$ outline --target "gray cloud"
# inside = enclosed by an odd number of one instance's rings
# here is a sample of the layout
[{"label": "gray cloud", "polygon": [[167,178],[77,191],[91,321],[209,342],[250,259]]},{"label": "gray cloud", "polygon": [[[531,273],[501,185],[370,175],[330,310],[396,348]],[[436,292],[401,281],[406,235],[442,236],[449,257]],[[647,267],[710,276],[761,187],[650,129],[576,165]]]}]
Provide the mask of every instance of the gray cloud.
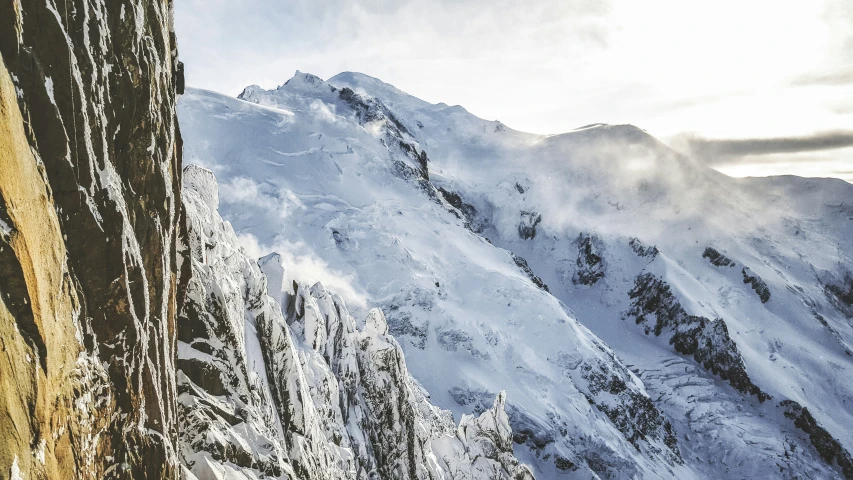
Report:
[{"label": "gray cloud", "polygon": [[673,139],[671,143],[674,148],[709,163],[722,163],[739,161],[741,157],[781,154],[789,154],[807,152],[814,152],[853,147],[853,131],[828,131],[805,136],[743,139],[710,139],[689,134],[681,135]]}]

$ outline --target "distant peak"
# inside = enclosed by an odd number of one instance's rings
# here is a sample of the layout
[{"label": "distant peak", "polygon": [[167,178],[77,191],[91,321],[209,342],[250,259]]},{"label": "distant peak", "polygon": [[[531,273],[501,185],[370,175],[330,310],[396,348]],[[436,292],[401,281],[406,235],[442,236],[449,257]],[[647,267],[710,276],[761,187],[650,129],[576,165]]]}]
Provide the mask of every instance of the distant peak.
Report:
[{"label": "distant peak", "polygon": [[292,78],[285,82],[284,86],[294,86],[301,85],[312,86],[316,87],[327,83],[319,77],[315,75],[308,73],[304,73],[298,70],[297,70]]},{"label": "distant peak", "polygon": [[366,82],[374,82],[387,85],[389,85],[377,78],[363,73],[346,71],[338,74],[331,78],[330,79],[331,82],[333,79],[342,80],[346,80]]},{"label": "distant peak", "polygon": [[575,129],[572,131],[577,131],[590,129],[595,128],[606,127],[610,125],[603,123],[592,123]]},{"label": "distant peak", "polygon": [[648,133],[643,129],[631,124],[617,124],[615,125],[603,123],[593,123],[574,129],[573,132],[585,130],[597,129],[612,130],[622,132],[637,132]]}]

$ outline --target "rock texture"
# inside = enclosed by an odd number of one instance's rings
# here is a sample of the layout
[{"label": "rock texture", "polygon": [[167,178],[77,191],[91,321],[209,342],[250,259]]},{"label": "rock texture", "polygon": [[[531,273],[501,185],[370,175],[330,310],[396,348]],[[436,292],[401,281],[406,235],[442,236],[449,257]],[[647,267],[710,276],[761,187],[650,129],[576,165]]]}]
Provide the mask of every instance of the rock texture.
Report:
[{"label": "rock texture", "polygon": [[853,478],[853,458],[831,434],[816,421],[807,408],[803,407],[795,401],[789,400],[783,400],[779,405],[783,410],[785,417],[792,420],[796,427],[808,435],[810,442],[824,461],[839,468],[846,478]]},{"label": "rock texture", "polygon": [[578,236],[576,241],[578,250],[576,264],[577,269],[572,279],[573,283],[584,285],[594,285],[605,276],[605,266],[601,255],[603,247],[601,240],[597,236],[583,233]]},{"label": "rock texture", "polygon": [[67,251],[50,189],[29,146],[11,78],[0,58],[0,173],[0,257],[0,401],[0,428],[4,438],[0,445],[0,476],[6,476],[14,464],[22,475],[34,478],[69,478],[93,473],[95,460],[92,454],[74,448],[73,444],[91,444],[105,419],[94,420],[81,408],[75,408],[74,400],[83,400],[81,407],[90,406],[81,396],[81,391],[90,389],[98,376],[86,378],[89,368],[96,368],[90,357],[85,355],[78,334],[79,301],[68,274]]},{"label": "rock texture", "polygon": [[753,289],[758,296],[762,303],[766,303],[770,300],[771,294],[767,284],[757,275],[752,272],[747,266],[742,269],[743,281],[746,284],[750,284]]},{"label": "rock texture", "polygon": [[[646,335],[652,330],[657,337],[666,331],[673,332],[668,342],[681,354],[690,355],[706,369],[727,381],[737,390],[743,393],[756,395],[761,402],[769,398],[749,377],[742,357],[736,345],[729,336],[725,322],[721,319],[711,320],[703,317],[690,315],[686,312],[666,282],[650,273],[644,273],[636,278],[634,288],[628,293],[633,303],[624,316],[633,318],[638,325],[643,324]],[[649,322],[654,317],[654,323]]]},{"label": "rock texture", "polygon": [[703,252],[702,257],[708,259],[710,263],[717,267],[733,267],[736,263],[715,249],[711,247],[707,247]]},{"label": "rock texture", "polygon": [[18,388],[3,388],[4,434],[10,433],[0,450],[0,470],[5,476],[15,464],[22,478],[169,478],[177,475],[174,361],[177,290],[176,236],[179,219],[180,141],[175,117],[176,47],[171,25],[171,1],[86,2],[80,1],[17,0],[0,2],[0,51],[3,61],[3,186],[4,296],[13,322],[3,322],[4,382],[13,382]]}]

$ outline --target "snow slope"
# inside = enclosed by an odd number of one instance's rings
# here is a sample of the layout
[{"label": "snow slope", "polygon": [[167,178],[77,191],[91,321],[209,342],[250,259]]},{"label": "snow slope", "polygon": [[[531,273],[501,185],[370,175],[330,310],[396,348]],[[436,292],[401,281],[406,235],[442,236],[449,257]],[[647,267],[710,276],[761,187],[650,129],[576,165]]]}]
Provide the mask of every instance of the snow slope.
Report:
[{"label": "snow slope", "polygon": [[[850,383],[853,305],[853,186],[841,181],[792,178],[731,179],[679,155],[636,127],[594,124],[562,135],[536,136],[477,118],[460,107],[425,103],[371,77],[347,72],[327,81],[301,73],[273,91],[248,86],[239,99],[192,89],[178,103],[187,161],[213,169],[220,183],[221,210],[245,245],[259,256],[276,250],[290,267],[285,276],[321,281],[339,291],[355,318],[365,318],[370,307],[381,307],[406,356],[408,369],[438,406],[451,410],[456,418],[488,409],[497,393],[505,389],[517,457],[533,466],[538,478],[775,478],[852,476],[849,452],[853,447],[853,387]],[[731,266],[715,266],[713,251],[730,259]]]},{"label": "snow slope", "polygon": [[400,346],[390,334],[383,312],[372,308],[360,330],[340,297],[320,284],[282,283],[285,266],[278,255],[267,256],[259,263],[245,255],[231,226],[218,215],[219,194],[213,173],[192,164],[183,171],[183,203],[187,225],[183,263],[191,268],[181,274],[188,287],[178,320],[178,400],[181,429],[180,453],[186,479],[231,480],[268,478],[318,480],[395,478],[400,479],[532,480],[532,474],[512,455],[512,434],[505,408],[505,393],[500,391],[490,408],[479,416],[464,416],[457,428],[448,411],[435,407],[407,370]]}]

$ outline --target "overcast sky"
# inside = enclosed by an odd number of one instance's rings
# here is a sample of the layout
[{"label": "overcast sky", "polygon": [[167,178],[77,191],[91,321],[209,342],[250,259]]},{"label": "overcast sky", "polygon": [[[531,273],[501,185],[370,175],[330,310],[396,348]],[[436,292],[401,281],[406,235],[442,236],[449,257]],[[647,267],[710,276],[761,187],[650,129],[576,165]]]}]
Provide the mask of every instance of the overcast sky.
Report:
[{"label": "overcast sky", "polygon": [[675,147],[692,153],[732,175],[800,174],[810,176],[837,176],[853,182],[853,0],[717,0],[713,2],[674,0],[539,0],[183,0],[175,2],[180,55],[186,65],[188,85],[235,95],[250,83],[273,89],[291,77],[296,69],[327,78],[345,70],[369,74],[427,101],[462,105],[474,114],[527,132],[558,133],[591,123],[633,123]]}]

